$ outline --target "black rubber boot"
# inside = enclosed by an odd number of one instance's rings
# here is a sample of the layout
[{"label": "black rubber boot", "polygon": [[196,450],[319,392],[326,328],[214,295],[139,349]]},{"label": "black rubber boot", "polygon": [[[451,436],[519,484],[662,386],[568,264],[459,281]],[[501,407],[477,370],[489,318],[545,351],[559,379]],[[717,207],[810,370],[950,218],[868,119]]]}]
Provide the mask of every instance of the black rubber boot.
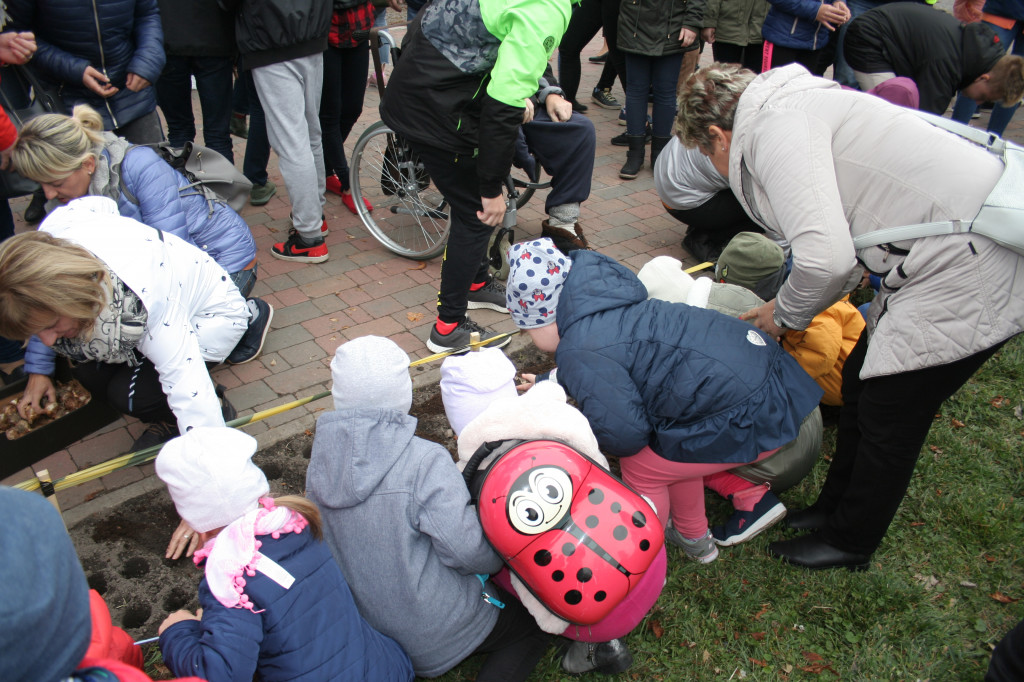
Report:
[{"label": "black rubber boot", "polygon": [[619,174],[620,178],[630,180],[636,178],[639,172],[643,167],[645,156],[645,135],[628,136],[629,148],[626,162],[621,169]]},{"label": "black rubber boot", "polygon": [[658,156],[671,140],[670,136],[663,137],[659,136],[653,136],[651,143],[651,167],[654,168]]}]

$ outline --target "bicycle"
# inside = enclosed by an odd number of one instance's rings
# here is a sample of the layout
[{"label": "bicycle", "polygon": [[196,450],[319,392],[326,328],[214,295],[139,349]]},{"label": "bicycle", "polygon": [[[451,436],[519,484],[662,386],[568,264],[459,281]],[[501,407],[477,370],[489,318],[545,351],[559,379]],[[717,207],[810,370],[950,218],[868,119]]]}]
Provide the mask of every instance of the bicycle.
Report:
[{"label": "bicycle", "polygon": [[[450,219],[447,202],[434,185],[423,165],[400,134],[392,130],[381,120],[367,128],[356,142],[351,161],[351,191],[358,214],[367,230],[388,250],[400,256],[415,260],[432,260],[444,251],[450,228]],[[514,169],[505,181],[504,194],[507,209],[500,229],[511,232],[517,224],[517,210],[523,207],[537,190],[550,187],[550,181],[539,183],[539,177],[526,177],[522,171]],[[396,63],[401,51],[387,29],[376,27],[368,31],[380,98],[384,98],[385,87],[379,52],[380,44],[386,45],[392,56],[392,63]],[[373,206],[373,211],[366,209],[366,200]],[[539,176],[540,166],[538,162],[535,176]]]}]

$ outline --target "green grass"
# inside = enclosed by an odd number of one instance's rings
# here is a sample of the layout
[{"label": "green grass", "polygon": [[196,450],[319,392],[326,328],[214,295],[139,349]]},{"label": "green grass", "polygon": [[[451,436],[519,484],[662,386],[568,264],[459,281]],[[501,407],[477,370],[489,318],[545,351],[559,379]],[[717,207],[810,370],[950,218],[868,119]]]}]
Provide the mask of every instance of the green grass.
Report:
[{"label": "green grass", "polygon": [[[668,582],[653,611],[626,639],[636,659],[632,668],[616,680],[897,680],[966,681],[983,679],[993,645],[1023,617],[1024,561],[1020,559],[1024,520],[1024,422],[1019,415],[1024,408],[1024,339],[1013,340],[946,404],[936,417],[907,496],[868,572],[812,572],[790,567],[768,557],[768,542],[795,534],[778,525],[746,544],[722,549],[719,560],[707,566],[686,560],[681,551],[670,546]],[[829,464],[823,459],[804,482],[780,496],[791,510],[813,502]],[[533,680],[566,680],[553,648],[533,673]],[[473,680],[480,663],[471,659],[439,679],[445,682]],[[708,511],[713,523],[729,514],[727,503],[708,495]],[[827,458],[834,448],[834,430],[826,430],[823,453]]]}]

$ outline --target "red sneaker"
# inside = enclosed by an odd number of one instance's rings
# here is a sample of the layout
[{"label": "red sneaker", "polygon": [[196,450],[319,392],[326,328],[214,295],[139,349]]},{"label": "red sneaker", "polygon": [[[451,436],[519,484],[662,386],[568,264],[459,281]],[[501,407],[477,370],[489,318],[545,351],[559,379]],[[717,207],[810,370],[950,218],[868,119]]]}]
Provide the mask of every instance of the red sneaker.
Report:
[{"label": "red sneaker", "polygon": [[326,191],[344,197],[344,196],[340,180],[337,176],[332,174],[326,177]]},{"label": "red sneaker", "polygon": [[308,245],[296,231],[292,230],[286,242],[274,244],[272,248],[272,256],[282,260],[306,263],[322,263],[329,259],[328,249],[322,237],[312,245]]},{"label": "red sneaker", "polygon": [[[358,214],[353,197],[351,193],[341,195],[343,204],[354,214]],[[363,202],[366,208],[366,210],[372,212],[373,208],[372,204],[363,196]]]}]

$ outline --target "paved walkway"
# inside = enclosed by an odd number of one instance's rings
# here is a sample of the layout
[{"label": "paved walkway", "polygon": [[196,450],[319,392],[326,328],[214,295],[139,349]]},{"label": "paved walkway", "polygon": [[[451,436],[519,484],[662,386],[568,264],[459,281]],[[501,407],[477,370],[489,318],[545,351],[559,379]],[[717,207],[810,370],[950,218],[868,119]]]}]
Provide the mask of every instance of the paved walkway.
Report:
[{"label": "paved walkway", "polygon": [[[214,369],[213,380],[228,387],[227,395],[242,416],[331,389],[329,363],[338,344],[369,333],[390,337],[416,359],[430,354],[424,343],[435,318],[434,306],[441,258],[423,264],[393,256],[376,242],[336,196],[328,194],[327,206],[329,261],[316,265],[288,263],[270,257],[271,244],[285,239],[289,226],[290,203],[273,154],[269,173],[279,193],[264,207],[247,206],[242,213],[252,230],[259,250],[259,280],[253,292],[275,306],[275,318],[262,356],[251,364]],[[618,171],[625,159],[625,148],[611,146],[610,139],[625,129],[618,125],[618,112],[599,108],[585,95],[599,77],[601,67],[585,60],[601,48],[599,38],[585,50],[580,100],[591,105],[587,113],[596,126],[598,141],[591,198],[583,204],[581,220],[592,247],[636,269],[657,255],[671,255],[690,265],[697,263],[680,245],[685,227],[666,214],[655,192],[649,162],[635,181],[619,180]],[[120,420],[63,450],[46,457],[36,465],[58,478],[125,453],[142,430],[141,424],[129,418]],[[317,414],[333,405],[329,397],[245,427],[264,447],[312,428]],[[58,494],[64,510],[153,475],[153,464],[125,469]],[[517,240],[539,235],[545,193],[539,191],[519,214]],[[367,93],[363,115],[347,141],[348,152],[366,127],[378,119],[376,90]],[[510,317],[491,311],[473,311],[473,320],[500,331],[514,330]],[[437,380],[437,366],[414,370],[415,385],[424,385]],[[19,231],[30,229],[20,218],[28,199],[12,200]],[[1024,141],[1024,119],[1010,124],[1009,138]],[[34,476],[27,469],[1,482],[8,486]],[[244,153],[244,140],[234,140],[238,166]],[[618,83],[613,94],[625,100]],[[706,50],[701,63],[710,62],[710,50]],[[517,337],[513,343],[526,344],[524,337]]]}]

